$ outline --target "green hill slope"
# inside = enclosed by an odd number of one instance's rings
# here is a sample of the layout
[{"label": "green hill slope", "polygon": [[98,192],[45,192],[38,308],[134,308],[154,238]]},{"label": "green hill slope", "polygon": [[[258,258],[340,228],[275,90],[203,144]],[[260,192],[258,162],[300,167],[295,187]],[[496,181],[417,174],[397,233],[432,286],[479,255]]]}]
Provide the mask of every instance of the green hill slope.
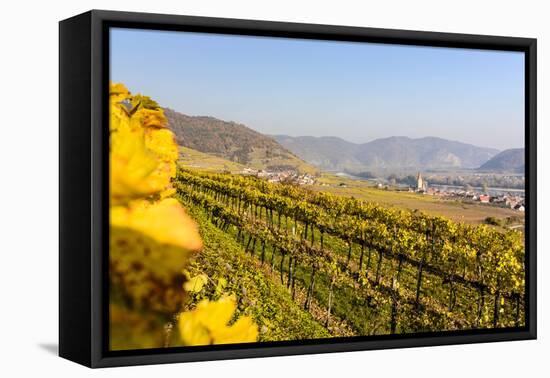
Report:
[{"label": "green hill slope", "polygon": [[216,172],[226,172],[237,173],[242,171],[247,166],[214,155],[205,153],[186,147],[180,147],[180,150],[178,163],[182,166],[188,168],[195,168],[200,170]]},{"label": "green hill slope", "polygon": [[257,132],[241,124],[220,120],[212,117],[190,116],[168,109],[164,109],[170,127],[176,135],[178,145],[221,158],[252,168],[273,171],[292,170],[304,173],[315,173],[317,169],[302,160],[282,146],[272,138]]}]

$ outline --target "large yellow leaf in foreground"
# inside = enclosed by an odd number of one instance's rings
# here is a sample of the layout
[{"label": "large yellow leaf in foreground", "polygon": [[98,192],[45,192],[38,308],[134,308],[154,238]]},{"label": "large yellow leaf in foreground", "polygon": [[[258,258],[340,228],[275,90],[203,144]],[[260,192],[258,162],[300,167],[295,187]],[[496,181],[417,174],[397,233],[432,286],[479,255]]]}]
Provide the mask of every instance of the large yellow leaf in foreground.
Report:
[{"label": "large yellow leaf in foreground", "polygon": [[176,174],[176,161],[178,157],[178,148],[173,132],[167,128],[167,121],[162,109],[146,109],[137,104],[134,108],[129,109],[132,97],[126,88],[120,84],[111,84],[110,121],[110,196],[112,205],[121,205],[138,198],[165,197],[171,192],[170,179]]},{"label": "large yellow leaf in foreground", "polygon": [[231,325],[228,324],[233,316],[237,306],[235,296],[226,296],[217,301],[213,302],[206,300],[201,301],[194,310],[181,313],[179,317],[179,327],[181,339],[185,345],[200,345],[240,343],[253,342],[257,341],[258,333],[258,329],[250,317],[244,316]]},{"label": "large yellow leaf in foreground", "polygon": [[195,222],[187,215],[179,202],[176,199],[168,198],[152,204],[145,201],[139,201],[127,207],[118,206],[111,208],[111,217],[110,224],[114,227],[127,228],[141,233],[157,241],[158,243],[176,246],[191,251],[200,250],[202,247],[202,242]]},{"label": "large yellow leaf in foreground", "polygon": [[201,249],[202,243],[195,223],[184,211],[181,205],[174,199],[166,199],[152,203],[143,200],[131,202],[128,206],[111,207],[110,234],[110,274],[112,295],[123,298],[130,308],[169,316],[180,311],[185,295],[183,288],[185,278],[181,272],[189,263],[191,254]]}]

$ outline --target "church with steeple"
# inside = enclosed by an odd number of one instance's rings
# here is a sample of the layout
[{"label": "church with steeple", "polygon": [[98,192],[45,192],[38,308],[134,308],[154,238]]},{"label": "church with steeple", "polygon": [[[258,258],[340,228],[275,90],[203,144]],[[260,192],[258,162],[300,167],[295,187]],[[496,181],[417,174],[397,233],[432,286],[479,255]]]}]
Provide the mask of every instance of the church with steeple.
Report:
[{"label": "church with steeple", "polygon": [[427,190],[428,186],[428,182],[425,180],[423,178],[420,172],[418,172],[417,177],[417,184],[416,191],[423,192],[424,192]]}]

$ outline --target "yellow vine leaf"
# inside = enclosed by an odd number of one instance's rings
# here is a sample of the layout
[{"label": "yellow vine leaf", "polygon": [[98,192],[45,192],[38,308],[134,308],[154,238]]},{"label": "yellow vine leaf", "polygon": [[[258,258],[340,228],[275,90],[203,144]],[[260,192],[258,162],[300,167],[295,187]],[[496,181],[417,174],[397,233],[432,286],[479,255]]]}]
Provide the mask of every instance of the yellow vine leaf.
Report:
[{"label": "yellow vine leaf", "polygon": [[159,159],[149,150],[145,146],[145,142],[143,138],[135,137],[123,132],[111,136],[110,179],[110,194],[112,205],[123,204],[134,199],[148,197],[165,189],[170,184],[170,176],[167,174],[163,176],[157,173],[157,169],[159,165]]},{"label": "yellow vine leaf", "polygon": [[173,132],[167,129],[149,128],[145,130],[144,137],[146,149],[154,152],[158,160],[158,164],[156,170],[151,175],[151,180],[155,180],[165,185],[159,195],[164,196],[170,194],[172,189],[169,178],[176,176],[176,162],[178,158],[178,148]]},{"label": "yellow vine leaf", "polygon": [[[160,106],[148,107],[155,102],[143,96],[133,96],[123,84],[110,84],[110,231],[109,264],[111,294],[111,305],[122,309],[117,313],[126,315],[111,317],[112,333],[112,345],[118,349],[133,345],[145,347],[163,345],[163,324],[174,314],[180,312],[186,295],[182,288],[185,278],[181,272],[189,263],[191,255],[202,248],[202,242],[196,225],[178,201],[167,197],[175,193],[170,182],[175,173],[178,150],[174,135],[167,127],[167,121]],[[136,334],[128,335],[133,327],[124,319],[147,320],[147,329],[135,327]]]},{"label": "yellow vine leaf", "polygon": [[182,289],[185,279],[181,271],[188,265],[191,255],[203,246],[195,223],[184,211],[180,204],[174,199],[165,199],[154,203],[143,200],[133,201],[127,206],[115,206],[110,209],[110,274],[112,291],[128,299],[132,309],[139,309],[144,313],[154,313],[166,316],[179,312],[186,294]]},{"label": "yellow vine leaf", "polygon": [[130,93],[124,84],[120,83],[111,83],[110,86],[110,101],[115,103],[120,102],[125,100],[129,97]]},{"label": "yellow vine leaf", "polygon": [[[175,176],[178,148],[173,132],[167,128],[167,121],[162,109],[155,101],[146,96],[139,95],[133,96],[123,84],[110,84],[110,239],[109,260],[111,307],[111,346],[115,349],[158,346],[164,344],[163,324],[174,314],[181,311],[185,297],[185,292],[200,292],[209,279],[204,273],[187,281],[182,272],[189,263],[191,255],[203,247],[196,223],[188,216],[180,203],[176,199],[167,198],[175,193],[170,180]],[[202,301],[194,310],[180,314],[181,337],[185,344],[191,345],[247,342],[256,340],[258,336],[257,327],[249,317],[242,317],[233,324],[228,325],[236,309],[236,297],[225,297],[216,302]]]},{"label": "yellow vine leaf", "polygon": [[151,109],[140,107],[133,116],[142,127],[147,128],[157,128],[159,129],[167,127],[167,120],[162,109]]},{"label": "yellow vine leaf", "polygon": [[202,249],[202,242],[195,222],[187,215],[182,207],[176,199],[171,198],[167,198],[155,203],[151,203],[144,201],[138,201],[131,204],[127,207],[123,206],[118,206],[111,208],[110,214],[111,220],[111,226],[130,229],[141,233],[153,239],[159,243],[176,246],[191,251],[196,251]]},{"label": "yellow vine leaf", "polygon": [[135,199],[158,195],[163,198],[167,196],[167,192],[172,194],[170,181],[176,172],[176,163],[178,156],[178,147],[172,132],[167,127],[167,121],[162,109],[147,109],[138,105],[133,109],[127,108],[133,99],[130,93],[122,84],[111,84],[110,119],[110,192],[111,202],[116,205],[123,204]]},{"label": "yellow vine leaf", "polygon": [[258,327],[249,316],[243,316],[231,325],[228,324],[233,316],[236,309],[236,299],[233,294],[232,296],[226,296],[217,301],[213,302],[208,300],[201,301],[194,310],[181,313],[179,317],[179,328],[181,339],[185,345],[199,345],[222,344],[256,342],[258,337]]},{"label": "yellow vine leaf", "polygon": [[200,292],[204,286],[208,281],[208,277],[204,274],[200,274],[194,277],[193,277],[187,281],[184,285],[184,289],[189,292],[196,293]]}]

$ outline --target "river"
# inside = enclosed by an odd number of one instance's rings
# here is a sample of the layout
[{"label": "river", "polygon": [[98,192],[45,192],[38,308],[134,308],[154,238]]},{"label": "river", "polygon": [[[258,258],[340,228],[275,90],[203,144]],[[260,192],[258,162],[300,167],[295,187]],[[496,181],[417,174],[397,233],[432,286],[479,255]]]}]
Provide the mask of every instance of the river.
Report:
[{"label": "river", "polygon": [[[488,187],[487,190],[488,194],[494,196],[509,194],[518,196],[525,197],[525,189],[506,188]],[[464,190],[464,186],[447,185],[439,184],[430,184],[429,182],[429,187],[437,188],[442,191],[446,191],[448,192],[452,191],[456,192]],[[335,175],[352,179],[366,181],[374,183],[384,181],[383,179],[368,179],[343,172],[339,172]],[[472,190],[479,193],[483,193],[483,188],[481,187],[471,186]],[[396,184],[397,187],[407,188],[410,186],[403,184]]]}]

